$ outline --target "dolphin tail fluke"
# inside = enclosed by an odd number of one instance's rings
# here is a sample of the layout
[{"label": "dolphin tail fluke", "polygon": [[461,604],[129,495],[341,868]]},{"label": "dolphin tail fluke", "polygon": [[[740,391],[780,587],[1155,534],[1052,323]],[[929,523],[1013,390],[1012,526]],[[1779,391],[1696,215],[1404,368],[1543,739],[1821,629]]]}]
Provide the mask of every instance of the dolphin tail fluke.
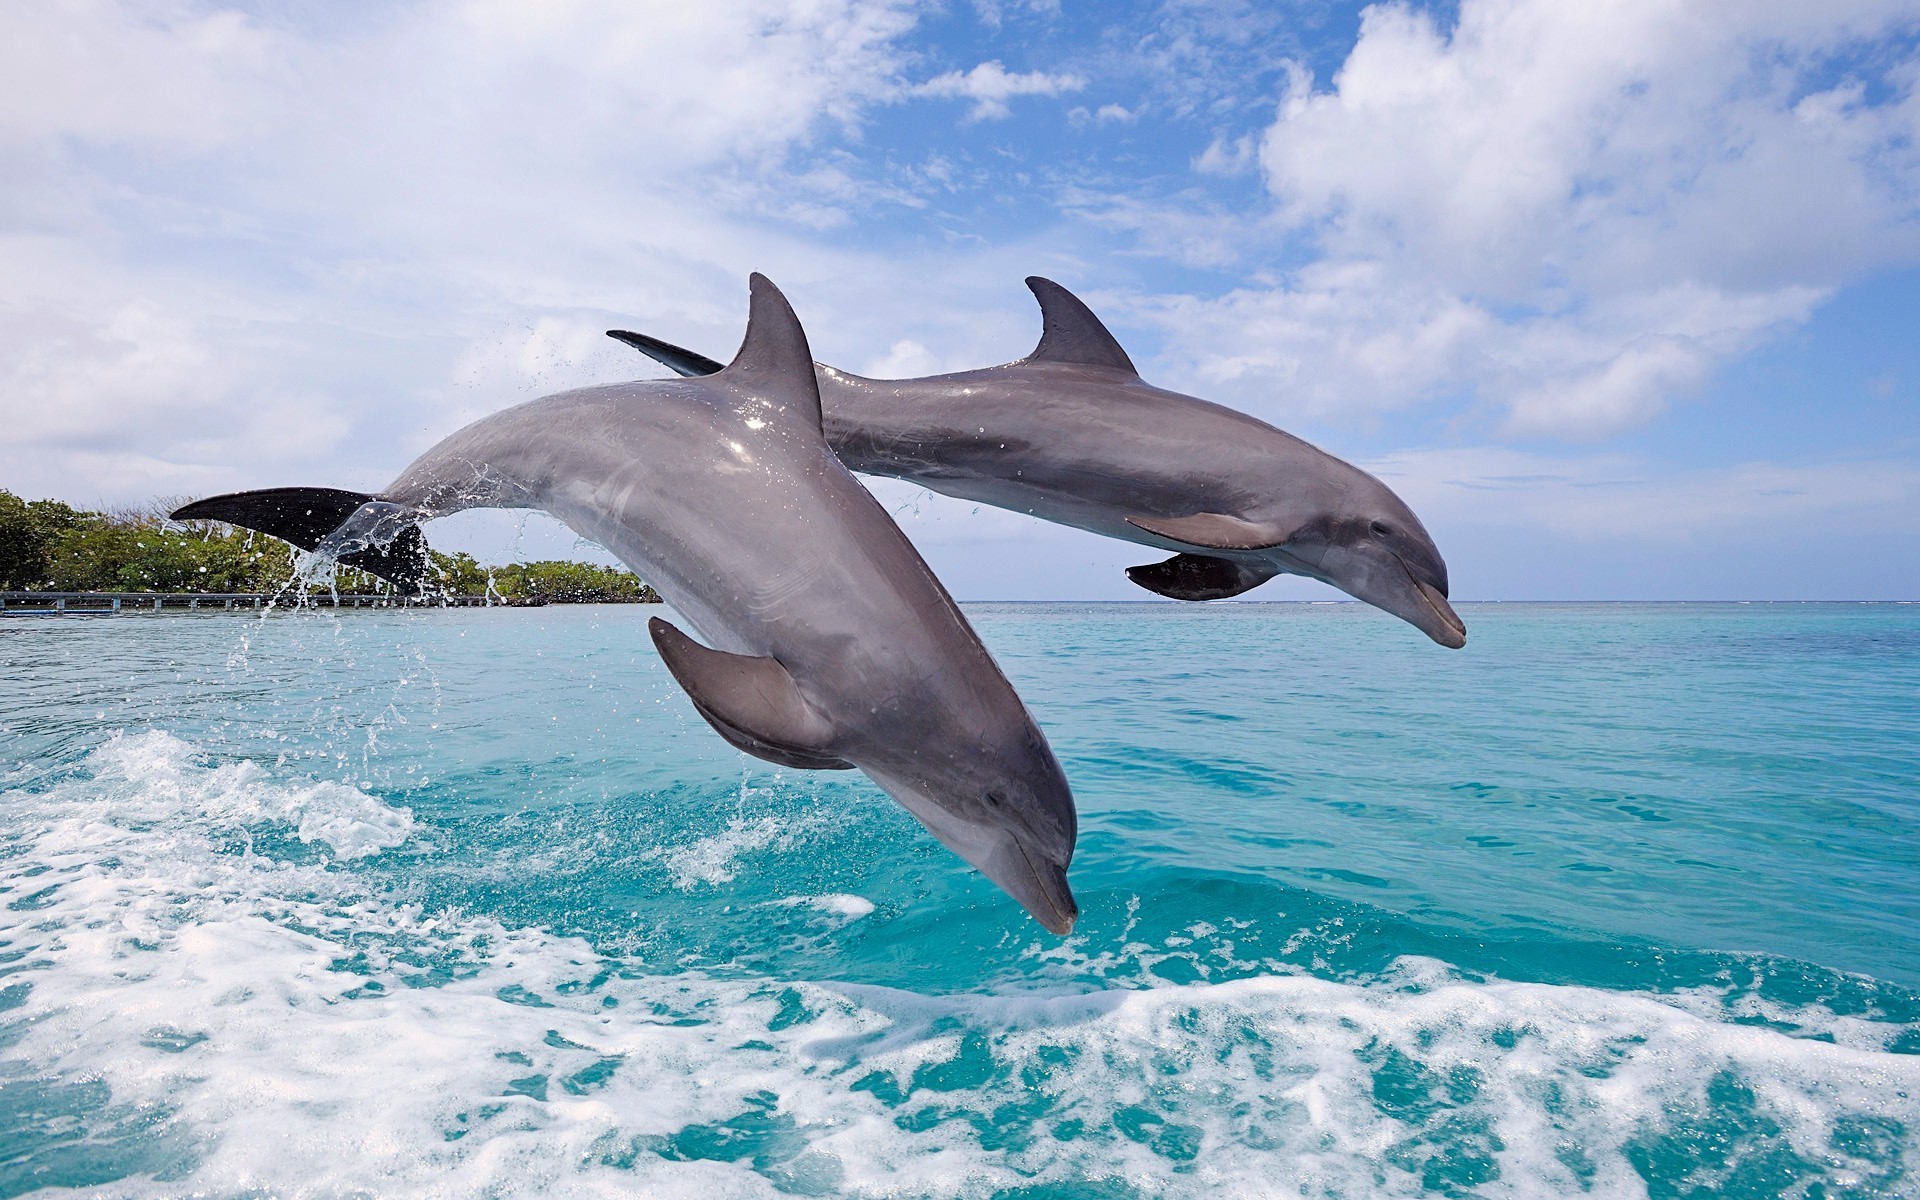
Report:
[{"label": "dolphin tail fluke", "polygon": [[[172,519],[218,521],[265,533],[311,552],[376,497],[339,489],[298,487],[266,489],[215,496],[185,505],[170,514]],[[338,557],[338,563],[370,573],[394,583],[404,594],[416,595],[425,591],[431,565],[425,538],[418,525],[410,522],[384,544],[372,544]]]},{"label": "dolphin tail fluke", "polygon": [[1141,587],[1157,594],[1184,601],[1206,601],[1233,597],[1248,591],[1273,577],[1273,572],[1222,558],[1184,553],[1159,563],[1128,567],[1126,573],[1128,578]]},{"label": "dolphin tail fluke", "polygon": [[171,514],[172,519],[218,521],[270,534],[310,552],[373,496],[338,489],[289,487],[234,493],[207,498],[185,505]]},{"label": "dolphin tail fluke", "polygon": [[723,370],[723,364],[692,351],[647,335],[625,330],[608,330],[607,335],[632,347],[683,377],[695,377],[715,374]]},{"label": "dolphin tail fluke", "polygon": [[791,675],[776,659],[727,653],[698,643],[672,624],[656,617],[649,620],[649,633],[671,673],[689,695],[700,714],[728,742],[744,752],[777,764],[802,769],[850,769],[854,766],[826,749],[832,734],[831,726],[805,699]]}]

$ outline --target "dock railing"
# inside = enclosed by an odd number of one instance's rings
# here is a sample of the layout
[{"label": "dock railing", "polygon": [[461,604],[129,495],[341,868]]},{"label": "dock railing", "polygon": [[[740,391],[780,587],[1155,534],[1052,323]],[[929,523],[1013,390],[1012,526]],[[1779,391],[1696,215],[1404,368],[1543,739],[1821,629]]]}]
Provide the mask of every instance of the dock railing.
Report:
[{"label": "dock railing", "polygon": [[381,593],[310,593],[305,595],[265,593],[187,593],[0,591],[0,615],[106,615],[143,612],[258,609],[273,605],[286,608],[305,606],[340,608],[451,607],[507,606],[509,602],[497,596],[473,595],[418,598],[399,597]]}]

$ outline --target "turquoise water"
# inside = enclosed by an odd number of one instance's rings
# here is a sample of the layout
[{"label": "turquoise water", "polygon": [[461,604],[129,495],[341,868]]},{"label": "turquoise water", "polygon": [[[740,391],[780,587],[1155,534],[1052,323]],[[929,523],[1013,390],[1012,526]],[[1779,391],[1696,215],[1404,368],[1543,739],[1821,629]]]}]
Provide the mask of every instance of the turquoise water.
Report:
[{"label": "turquoise water", "polygon": [[65,1186],[116,1196],[1731,1196],[1901,1196],[1920,1187],[1920,605],[1463,605],[1473,643],[1456,654],[1359,605],[970,605],[969,614],[1041,721],[1075,784],[1083,827],[1072,878],[1085,915],[1073,938],[1053,939],[855,774],[789,772],[737,755],[700,722],[650,650],[643,607],[6,619],[0,641],[0,1197]]}]

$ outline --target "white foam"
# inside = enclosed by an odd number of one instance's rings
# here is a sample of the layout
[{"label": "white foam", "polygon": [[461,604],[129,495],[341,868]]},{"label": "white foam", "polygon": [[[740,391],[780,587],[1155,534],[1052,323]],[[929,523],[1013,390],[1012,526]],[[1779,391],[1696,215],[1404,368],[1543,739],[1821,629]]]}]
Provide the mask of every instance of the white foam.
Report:
[{"label": "white foam", "polygon": [[826,913],[850,920],[857,920],[870,915],[876,910],[874,903],[860,896],[842,893],[806,897],[806,902],[812,907]]},{"label": "white foam", "polygon": [[227,824],[247,829],[276,824],[291,825],[300,842],[325,844],[337,858],[354,859],[399,846],[411,838],[415,825],[410,809],[390,806],[356,789],[329,780],[296,786],[276,783],[254,762],[244,761],[207,768],[198,764],[191,746],[161,731],[114,738],[91,757],[97,779],[109,787],[123,784],[126,803],[116,806],[110,820],[164,821],[170,824],[195,813],[209,826]]},{"label": "white foam", "polygon": [[333,783],[322,783],[292,796],[297,812],[297,835],[302,842],[324,842],[339,859],[354,859],[404,844],[413,833],[414,824],[410,809],[389,807],[351,788]]},{"label": "white foam", "polygon": [[813,909],[825,915],[847,921],[859,920],[872,914],[876,907],[873,902],[856,895],[841,893],[831,893],[819,895],[787,897],[768,903],[773,906],[791,908],[801,907]]},{"label": "white foam", "polygon": [[735,817],[719,832],[683,845],[653,851],[647,856],[657,859],[666,867],[675,886],[683,890],[690,890],[701,885],[713,886],[733,881],[743,856],[768,849],[783,850],[790,848],[801,829],[796,822],[772,815],[753,818]]},{"label": "white foam", "polygon": [[[10,1079],[105,1080],[116,1104],[168,1111],[197,1152],[184,1178],[116,1182],[113,1195],[772,1196],[791,1190],[858,1195],[973,1196],[1046,1182],[1118,1181],[1153,1196],[1421,1195],[1437,1162],[1484,1162],[1475,1195],[1644,1197],[1634,1149],[1693,1121],[1716,1151],[1790,1153],[1865,1192],[1895,1190],[1835,1134],[1848,1121],[1909,1156],[1920,1153],[1920,1059],[1717,1020],[1709,1008],[1680,999],[1531,984],[1465,981],[1433,960],[1407,960],[1395,976],[1367,985],[1285,974],[1150,990],[926,996],[894,989],[645,972],[638,963],[607,961],[584,942],[462,913],[429,913],[368,886],[341,859],[413,828],[357,791],[281,783],[249,764],[206,764],[176,738],[124,737],[93,754],[93,777],[2,796],[10,855],[0,862],[0,932],[33,988],[13,1020]],[[782,833],[742,820],[683,861],[690,887]],[[246,834],[306,823],[334,857],[294,862],[247,844]],[[789,902],[851,917],[873,911],[865,898],[828,894]],[[1713,1132],[1729,1105],[1750,1107],[1749,1134]]]}]

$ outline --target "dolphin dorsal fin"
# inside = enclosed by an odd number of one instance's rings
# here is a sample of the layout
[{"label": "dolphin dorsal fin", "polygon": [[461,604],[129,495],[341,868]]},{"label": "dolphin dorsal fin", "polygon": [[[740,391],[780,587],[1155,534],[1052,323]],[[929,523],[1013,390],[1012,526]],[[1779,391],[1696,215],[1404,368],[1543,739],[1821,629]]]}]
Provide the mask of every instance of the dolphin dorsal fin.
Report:
[{"label": "dolphin dorsal fin", "polygon": [[648,621],[650,635],[672,675],[688,693],[698,712],[730,743],[745,752],[781,765],[805,769],[849,769],[852,765],[831,752],[832,726],[805,698],[794,679],[776,659],[728,653],[699,644],[669,622],[656,617]]},{"label": "dolphin dorsal fin", "polygon": [[1118,342],[1086,304],[1061,285],[1043,277],[1031,276],[1025,281],[1038,300],[1042,311],[1043,331],[1039,344],[1024,362],[1044,361],[1113,368],[1137,375],[1138,371]]},{"label": "dolphin dorsal fin", "polygon": [[811,351],[803,327],[782,292],[763,275],[755,271],[750,278],[750,313],[744,340],[733,360],[713,378],[750,388],[770,401],[795,407],[818,430],[822,424],[821,404]]}]

